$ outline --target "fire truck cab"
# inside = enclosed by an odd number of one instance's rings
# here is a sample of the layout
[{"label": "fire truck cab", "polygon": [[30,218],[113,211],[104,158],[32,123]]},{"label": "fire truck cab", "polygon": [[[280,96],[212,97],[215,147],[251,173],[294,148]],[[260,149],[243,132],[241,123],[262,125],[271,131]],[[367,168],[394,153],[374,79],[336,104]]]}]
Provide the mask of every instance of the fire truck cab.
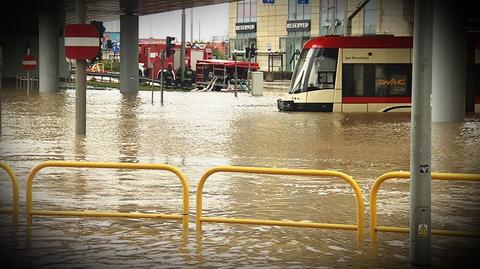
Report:
[{"label": "fire truck cab", "polygon": [[[139,76],[151,78],[153,73],[153,79],[160,79],[161,72],[165,72],[170,64],[172,65],[174,72],[180,67],[180,55],[181,45],[175,44],[174,53],[164,59],[163,66],[161,65],[160,52],[166,50],[166,44],[164,40],[163,42],[147,42],[139,44]],[[211,49],[205,48],[204,49],[196,48],[186,47],[185,52],[185,64],[190,66],[192,70],[196,70],[196,64],[198,60],[211,59],[212,57],[212,53]]]}]

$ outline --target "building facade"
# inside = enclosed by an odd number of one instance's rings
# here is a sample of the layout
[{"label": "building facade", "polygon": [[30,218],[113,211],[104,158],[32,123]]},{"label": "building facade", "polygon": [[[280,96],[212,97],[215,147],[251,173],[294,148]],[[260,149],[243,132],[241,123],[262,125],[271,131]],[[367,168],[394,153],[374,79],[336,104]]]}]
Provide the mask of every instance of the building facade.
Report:
[{"label": "building facade", "polygon": [[[305,42],[312,37],[330,35],[345,35],[347,31],[347,19],[358,7],[362,0],[245,0],[229,4],[229,31],[230,49],[244,50],[248,46],[254,43],[260,53],[257,58],[262,70],[281,71],[281,64],[270,62],[272,68],[268,68],[268,56],[261,53],[266,51],[283,52],[283,71],[293,71],[295,60]],[[385,34],[399,36],[411,36],[413,32],[413,0],[370,0],[353,19],[351,31],[352,35],[360,35]]]}]

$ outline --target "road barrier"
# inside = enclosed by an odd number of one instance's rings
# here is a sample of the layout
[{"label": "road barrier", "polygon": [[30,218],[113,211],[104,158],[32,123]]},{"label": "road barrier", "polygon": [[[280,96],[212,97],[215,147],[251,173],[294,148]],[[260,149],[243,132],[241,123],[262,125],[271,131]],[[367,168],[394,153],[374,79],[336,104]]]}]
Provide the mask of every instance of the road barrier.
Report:
[{"label": "road barrier", "polygon": [[[34,215],[45,216],[66,216],[89,217],[108,217],[131,218],[144,218],[165,219],[182,220],[184,236],[188,235],[189,215],[189,185],[186,176],[177,168],[173,166],[165,164],[126,163],[94,162],[79,162],[57,161],[50,161],[41,163],[34,167],[30,172],[27,178],[26,201],[26,207],[27,225],[30,226]],[[40,170],[48,167],[90,168],[130,169],[135,170],[160,170],[169,171],[175,174],[179,179],[181,183],[183,191],[183,211],[181,215],[177,214],[136,213],[105,212],[87,211],[57,211],[35,210],[32,209],[32,193],[33,179]]]},{"label": "road barrier", "polygon": [[[377,219],[377,195],[381,184],[387,180],[392,179],[410,179],[410,172],[397,171],[383,174],[375,180],[370,193],[370,233],[373,244],[376,244],[377,238],[377,232],[384,232],[405,233],[409,233],[409,228],[405,227],[382,226],[378,226]],[[471,181],[480,181],[480,174],[471,174],[449,173],[438,173],[432,172],[432,179],[437,180]],[[445,230],[432,229],[431,232],[434,235],[465,237],[480,237],[480,233]]]},{"label": "road barrier", "polygon": [[[364,227],[364,206],[361,189],[356,181],[350,176],[344,173],[335,171],[323,170],[291,169],[266,168],[252,167],[219,166],[207,170],[202,176],[198,184],[196,196],[196,227],[197,233],[201,234],[202,228],[202,222],[228,223],[245,224],[265,225],[286,226],[298,227],[319,228],[333,229],[350,230],[356,230],[358,242],[363,241]],[[282,175],[311,176],[334,177],[339,178],[345,181],[352,187],[356,197],[357,205],[357,225],[345,224],[317,223],[294,221],[267,220],[253,219],[224,218],[210,217],[202,217],[202,208],[203,189],[206,179],[213,174],[218,172],[241,173],[259,174]]]},{"label": "road barrier", "polygon": [[19,210],[19,196],[18,179],[13,169],[8,165],[6,163],[0,162],[0,167],[7,172],[11,179],[12,185],[12,208],[10,209],[0,209],[0,213],[11,213],[13,217],[14,220],[18,220]]}]

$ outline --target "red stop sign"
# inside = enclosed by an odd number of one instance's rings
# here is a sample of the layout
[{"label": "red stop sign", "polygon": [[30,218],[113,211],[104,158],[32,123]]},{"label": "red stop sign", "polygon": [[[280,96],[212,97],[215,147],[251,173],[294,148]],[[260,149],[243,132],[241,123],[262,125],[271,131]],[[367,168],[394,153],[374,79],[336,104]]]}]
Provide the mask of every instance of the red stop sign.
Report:
[{"label": "red stop sign", "polygon": [[28,71],[33,70],[37,67],[37,61],[35,57],[31,55],[25,55],[22,59],[22,65],[23,69]]}]

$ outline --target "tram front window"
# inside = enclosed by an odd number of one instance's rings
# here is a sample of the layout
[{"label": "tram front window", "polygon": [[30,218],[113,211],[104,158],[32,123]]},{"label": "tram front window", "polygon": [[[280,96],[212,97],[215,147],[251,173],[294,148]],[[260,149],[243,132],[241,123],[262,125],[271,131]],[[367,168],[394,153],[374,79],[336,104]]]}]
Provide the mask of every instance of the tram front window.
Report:
[{"label": "tram front window", "polygon": [[309,91],[325,89],[335,89],[335,82],[337,62],[338,53],[338,49],[334,48],[328,48],[326,49],[317,49],[315,54],[313,58],[312,57],[313,62],[312,69],[310,73],[307,90]]},{"label": "tram front window", "polygon": [[304,78],[308,68],[308,62],[306,62],[307,55],[310,50],[306,49],[304,49],[300,54],[300,56],[295,66],[295,69],[292,78],[292,86],[290,91],[290,95],[291,94],[299,93],[303,91]]}]

